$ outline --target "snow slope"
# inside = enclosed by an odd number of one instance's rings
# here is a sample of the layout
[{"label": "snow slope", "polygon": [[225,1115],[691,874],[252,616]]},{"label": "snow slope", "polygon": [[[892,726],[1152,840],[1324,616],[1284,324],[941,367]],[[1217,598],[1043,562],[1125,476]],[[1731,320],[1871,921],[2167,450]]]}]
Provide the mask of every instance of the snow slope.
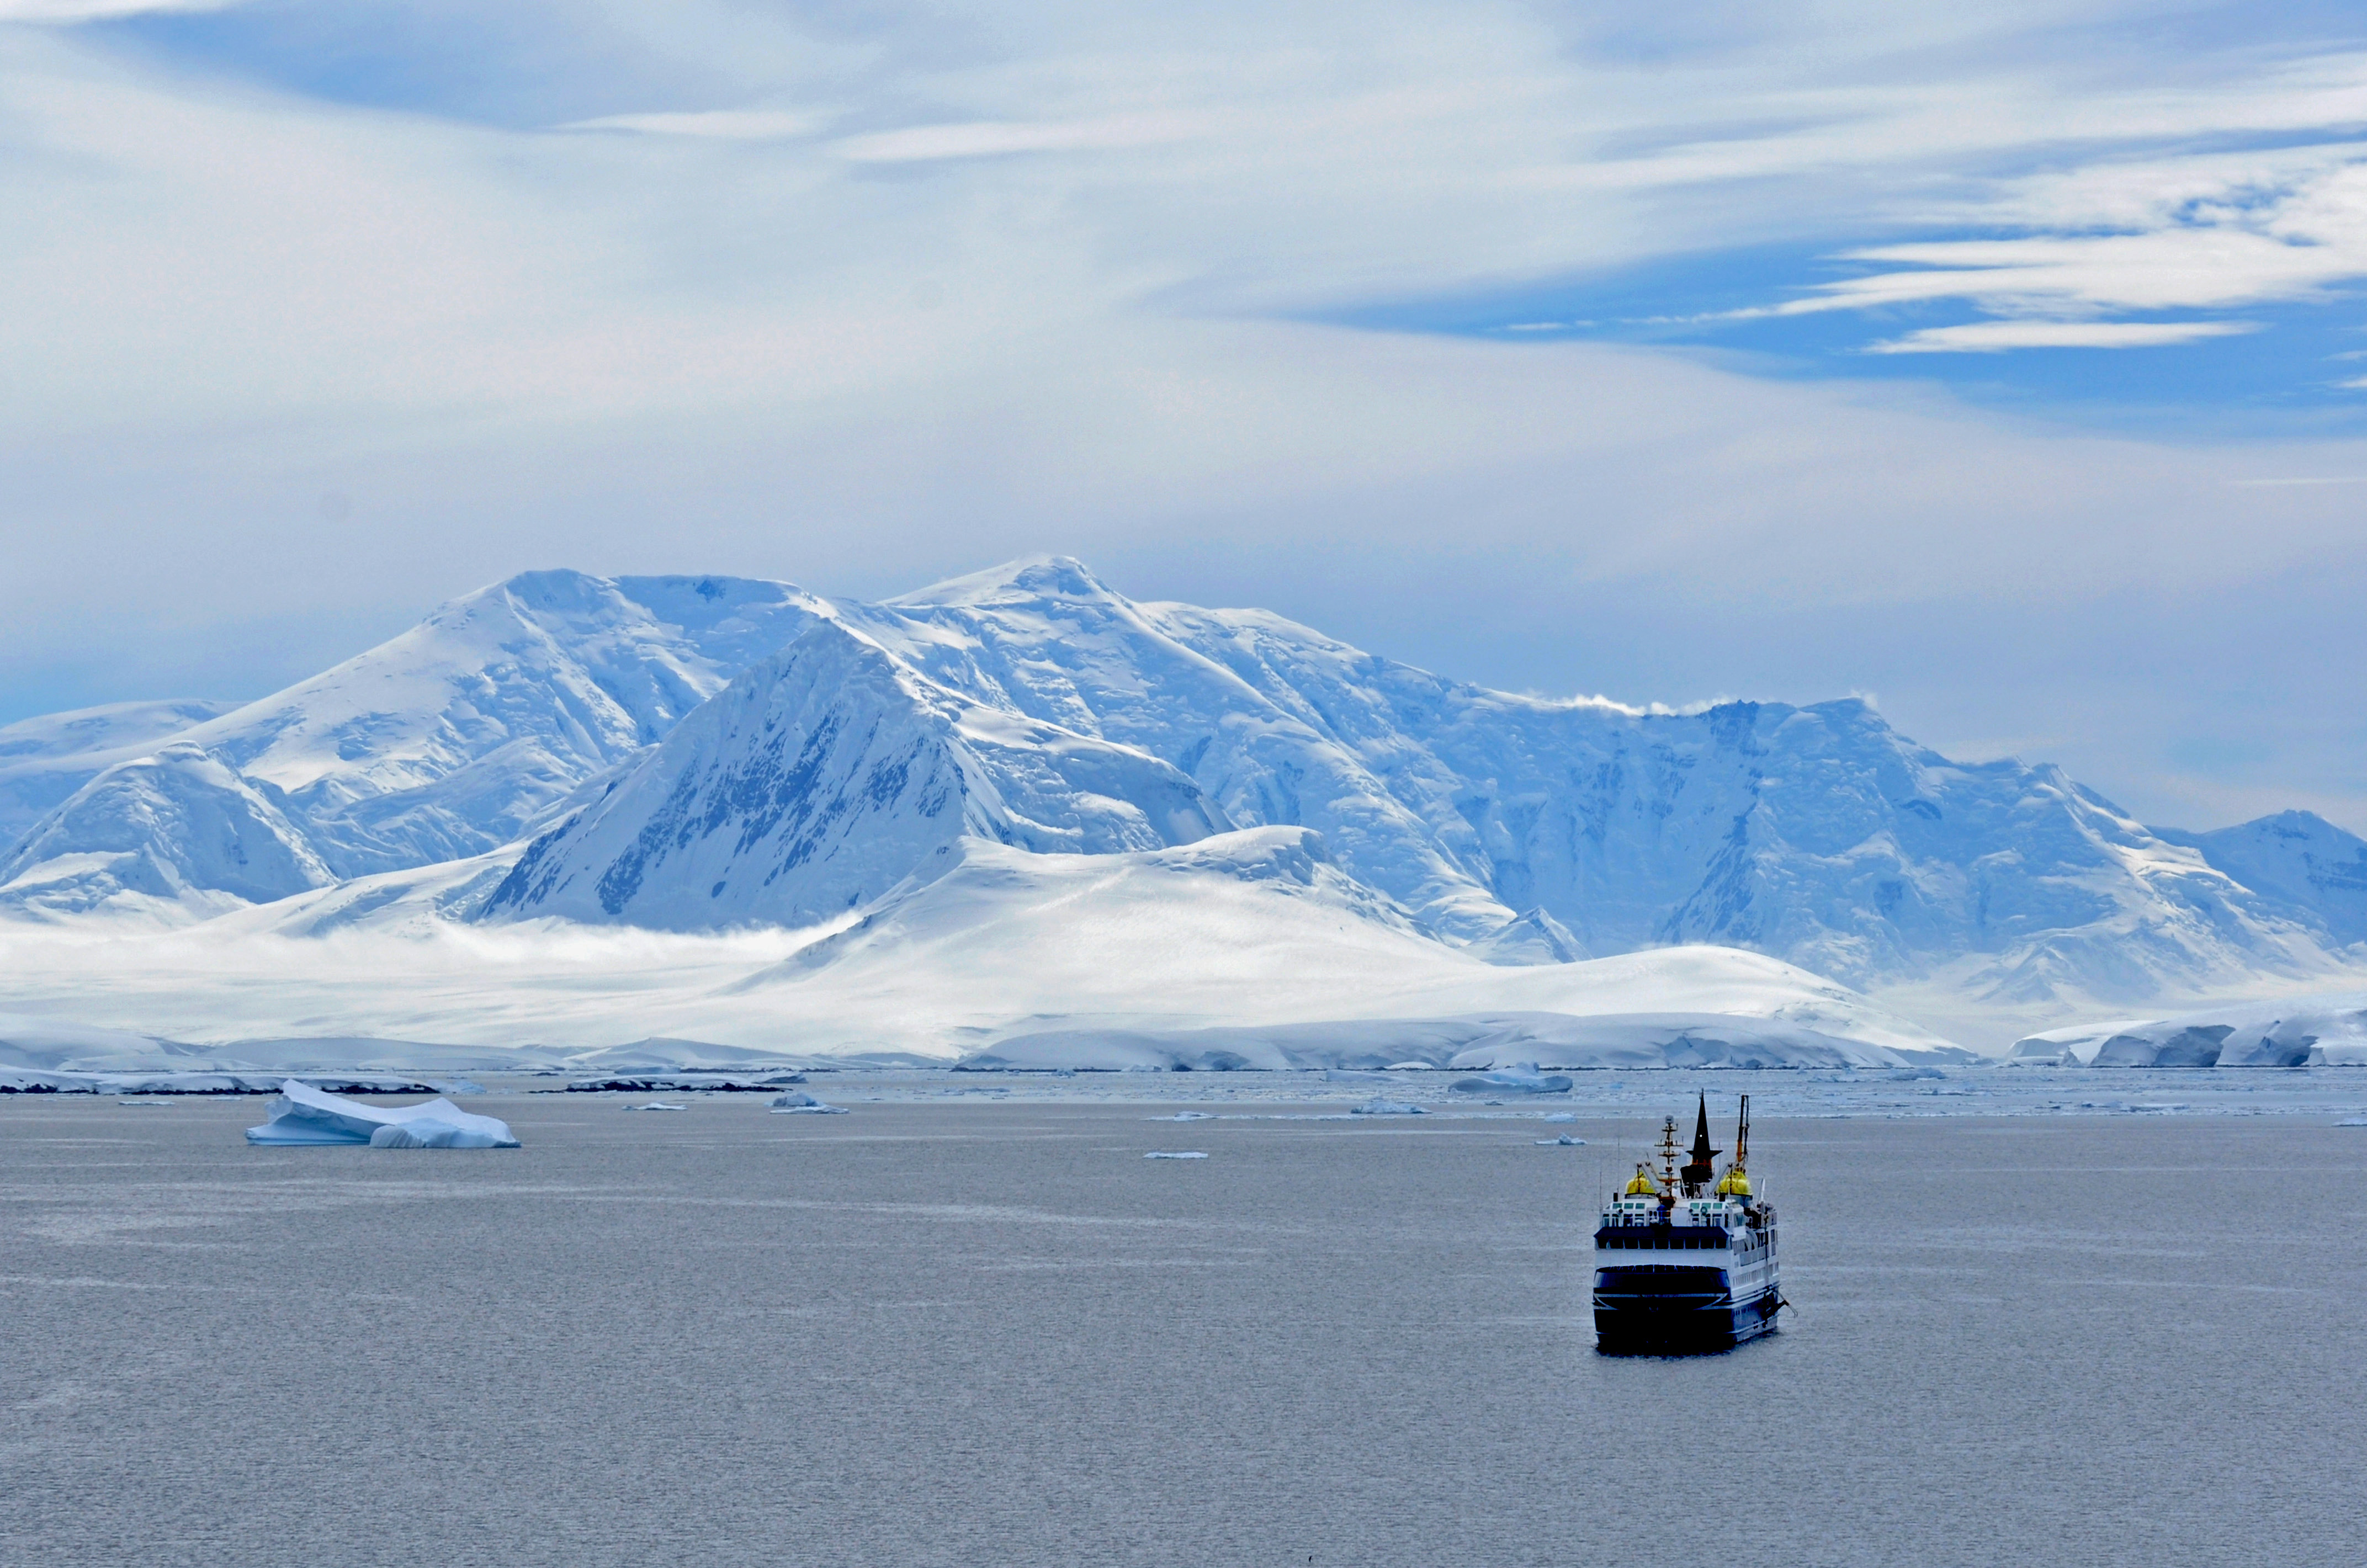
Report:
[{"label": "snow slope", "polygon": [[51,919],[101,913],[176,919],[200,918],[249,903],[265,903],[332,884],[335,878],[287,813],[287,798],[270,784],[243,777],[213,754],[192,744],[176,742],[149,756],[116,765],[91,780],[48,817],[0,864],[0,909]]},{"label": "snow slope", "polygon": [[366,920],[300,939],[255,930],[261,909],[190,929],[97,939],[71,928],[0,927],[0,1010],[221,1043],[324,1033],[572,1052],[666,1037],[797,1055],[904,1053],[947,1061],[1013,1035],[1059,1028],[1168,1031],[1365,1021],[1384,1035],[1403,1021],[1554,1013],[1565,1019],[1671,1012],[1763,1020],[1873,1047],[1930,1047],[1942,1043],[1847,989],[1763,956],[1725,949],[1679,948],[1569,964],[1503,968],[1431,939],[1396,906],[1328,861],[1319,837],[1297,828],[1221,833],[1184,847],[1095,855],[1045,855],[971,838],[961,840],[946,875],[906,885],[857,919],[808,931],[689,935],[560,922],[375,927]]},{"label": "snow slope", "polygon": [[810,923],[949,868],[965,835],[1048,854],[1101,855],[1190,842],[1228,826],[1186,776],[1148,754],[967,701],[902,664],[861,633],[825,619],[734,682],[561,828],[538,840],[487,903],[487,917],[563,916],[672,930]]},{"label": "snow slope", "polygon": [[2193,849],[2213,867],[2257,892],[2314,917],[2333,942],[2344,944],[2367,942],[2367,842],[2307,811],[2290,811],[2226,829],[2200,834],[2157,829],[2163,841]]},{"label": "snow slope", "polygon": [[30,718],[0,728],[0,854],[7,853],[35,823],[107,767],[142,755],[186,729],[233,709],[237,704],[194,699],[122,703]]},{"label": "snow slope", "polygon": [[[183,920],[277,895],[294,902],[249,926],[289,933],[408,919],[577,920],[686,931],[820,920],[953,867],[968,840],[1089,857],[1177,846],[1225,827],[1304,827],[1319,831],[1329,863],[1423,938],[1514,966],[1704,942],[1748,948],[1863,987],[2031,1016],[2343,983],[2367,957],[2367,844],[2300,813],[2207,835],[2153,831],[2046,765],[1957,762],[1900,737],[1865,703],[1745,704],[1678,713],[1494,693],[1381,659],[1266,612],[1130,602],[1071,559],[1022,560],[880,604],[824,601],[783,582],[531,573],[452,603],[411,632],[278,695],[206,720],[179,737],[228,772],[178,776],[180,816],[149,810],[157,842],[124,841],[125,811],[91,803],[154,794],[140,757],[76,811],[39,824],[40,859],[18,858],[0,909],[56,919],[142,908]],[[268,876],[204,845],[166,842],[188,821],[263,822],[286,863]],[[304,868],[316,862],[346,886],[327,895]]]},{"label": "snow slope", "polygon": [[[13,727],[6,734],[27,750],[17,793],[30,801],[72,761],[92,773],[145,768],[144,752],[118,743],[130,735],[199,747],[235,775],[238,789],[269,791],[302,852],[342,878],[418,867],[482,853],[513,840],[586,782],[652,744],[740,671],[812,622],[818,604],[790,585],[708,577],[600,579],[565,570],[527,573],[446,604],[416,627],[333,669],[259,701],[221,712],[221,705],[132,705]],[[253,879],[209,880],[207,853],[160,850],[187,874],[173,900],[199,915],[257,894]],[[49,853],[112,851],[112,842],[79,843],[68,823],[36,823]]]}]

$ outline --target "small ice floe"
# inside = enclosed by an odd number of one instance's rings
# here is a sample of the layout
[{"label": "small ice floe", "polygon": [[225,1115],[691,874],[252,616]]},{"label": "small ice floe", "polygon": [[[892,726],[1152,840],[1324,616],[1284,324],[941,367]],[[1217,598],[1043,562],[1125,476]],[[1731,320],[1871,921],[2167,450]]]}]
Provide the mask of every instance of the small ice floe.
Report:
[{"label": "small ice floe", "polygon": [[1421,1115],[1427,1113],[1422,1107],[1411,1103],[1392,1101],[1376,1098],[1367,1102],[1352,1108],[1350,1114],[1363,1116]]},{"label": "small ice floe", "polygon": [[1581,1138],[1575,1138],[1566,1134],[1556,1138],[1533,1140],[1539,1146],[1584,1146],[1587,1141]]},{"label": "small ice floe", "polygon": [[1532,1067],[1525,1069],[1505,1069],[1457,1080],[1449,1087],[1454,1092],[1478,1094],[1559,1094],[1570,1092],[1574,1081],[1564,1074],[1545,1075]]},{"label": "small ice floe", "polygon": [[167,1108],[173,1105],[175,1101],[161,1100],[119,1100],[116,1102],[120,1106],[137,1108]]},{"label": "small ice floe", "polygon": [[1184,1122],[1215,1119],[1215,1113],[1195,1111],[1183,1111],[1169,1116],[1145,1118],[1150,1121]]},{"label": "small ice floe", "polygon": [[653,1101],[643,1104],[623,1106],[624,1110],[635,1111],[682,1111],[687,1110],[687,1106],[659,1101]]},{"label": "small ice floe", "polygon": [[2367,1115],[2347,1118],[2338,1122],[2334,1124],[2340,1127],[2367,1127]]},{"label": "small ice floe", "polygon": [[1548,1123],[1566,1123],[1574,1122],[1577,1119],[1576,1114],[1569,1112],[1556,1112],[1544,1115],[1541,1120]]},{"label": "small ice floe", "polygon": [[831,1114],[847,1113],[844,1108],[828,1104],[807,1093],[791,1090],[777,1095],[768,1102],[768,1111],[776,1113],[810,1113]]},{"label": "small ice floe", "polygon": [[268,1103],[269,1122],[245,1131],[248,1143],[259,1145],[364,1145],[381,1148],[488,1148],[521,1146],[505,1122],[464,1111],[440,1097],[418,1105],[392,1108],[373,1106],[315,1089],[291,1078],[282,1082],[278,1096]]},{"label": "small ice floe", "polygon": [[1209,1157],[1205,1151],[1152,1151],[1145,1154],[1144,1158],[1157,1160],[1196,1160]]}]

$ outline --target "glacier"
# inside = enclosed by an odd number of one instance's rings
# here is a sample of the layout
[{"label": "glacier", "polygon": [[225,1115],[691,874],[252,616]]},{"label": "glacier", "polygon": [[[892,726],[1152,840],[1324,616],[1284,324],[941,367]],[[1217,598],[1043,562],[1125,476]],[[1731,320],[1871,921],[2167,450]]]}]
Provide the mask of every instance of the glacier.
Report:
[{"label": "glacier", "polygon": [[[756,579],[526,573],[452,602],[402,636],[259,702],[123,704],[0,728],[0,1003],[213,1042],[321,1033],[545,1042],[561,1056],[642,1036],[694,1036],[752,1050],[934,1058],[1052,1048],[1029,1035],[1090,1035],[1179,1060],[1229,1050],[1204,1031],[1387,1025],[1399,1032],[1523,1016],[1581,1021],[1506,1036],[1507,1054],[1541,1043],[1586,1061],[1829,1060],[1943,1043],[1900,1014],[1976,1030],[2191,1010],[2217,998],[2336,991],[2367,970],[2367,842],[2302,811],[2201,834],[2148,827],[2046,764],[1956,761],[1897,735],[1868,703],[1728,703],[1682,711],[1499,693],[1393,662],[1267,612],[1128,600],[1072,558],[1046,556],[867,604]],[[1601,983],[1619,961],[1677,953],[1650,995]],[[402,977],[402,996],[372,997],[354,964]]]},{"label": "glacier", "polygon": [[2011,1064],[2078,1065],[2101,1068],[2367,1066],[2367,991],[2327,996],[2303,996],[2198,1010],[2164,1019],[2130,1019],[2077,1025],[2026,1036],[2015,1043],[2007,1055]]}]

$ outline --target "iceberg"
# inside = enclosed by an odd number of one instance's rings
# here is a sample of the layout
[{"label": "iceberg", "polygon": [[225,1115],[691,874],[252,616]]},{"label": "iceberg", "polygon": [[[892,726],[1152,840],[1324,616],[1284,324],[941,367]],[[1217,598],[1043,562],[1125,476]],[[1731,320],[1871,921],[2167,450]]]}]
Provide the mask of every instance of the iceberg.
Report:
[{"label": "iceberg", "polygon": [[1456,1080],[1450,1087],[1453,1091],[1467,1093],[1560,1094],[1570,1092],[1574,1080],[1561,1074],[1543,1075],[1532,1066],[1525,1069],[1508,1069]]},{"label": "iceberg", "polygon": [[768,1110],[776,1113],[817,1113],[829,1114],[846,1113],[844,1108],[828,1104],[809,1094],[797,1091],[784,1091],[768,1102]]},{"label": "iceberg", "polygon": [[281,1082],[278,1096],[268,1104],[269,1121],[245,1131],[249,1144],[265,1146],[364,1145],[383,1148],[487,1148],[521,1146],[506,1123],[498,1119],[464,1112],[442,1097],[417,1105],[392,1108],[375,1106],[331,1094],[290,1078]]}]

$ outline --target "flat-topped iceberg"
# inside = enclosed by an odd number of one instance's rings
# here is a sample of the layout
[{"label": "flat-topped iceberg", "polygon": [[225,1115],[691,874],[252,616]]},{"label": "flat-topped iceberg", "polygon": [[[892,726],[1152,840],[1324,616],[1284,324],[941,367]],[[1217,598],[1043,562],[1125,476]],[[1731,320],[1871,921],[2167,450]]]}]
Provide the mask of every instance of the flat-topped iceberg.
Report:
[{"label": "flat-topped iceberg", "polygon": [[275,1146],[360,1145],[386,1148],[488,1148],[521,1146],[504,1121],[466,1112],[441,1098],[407,1107],[379,1107],[328,1093],[290,1078],[282,1082],[278,1095],[267,1107],[271,1118],[264,1124],[245,1131],[250,1145]]},{"label": "flat-topped iceberg", "polygon": [[1457,1080],[1449,1086],[1452,1091],[1467,1093],[1562,1094],[1570,1092],[1574,1080],[1561,1074],[1546,1075],[1531,1065],[1522,1067],[1515,1067]]}]

